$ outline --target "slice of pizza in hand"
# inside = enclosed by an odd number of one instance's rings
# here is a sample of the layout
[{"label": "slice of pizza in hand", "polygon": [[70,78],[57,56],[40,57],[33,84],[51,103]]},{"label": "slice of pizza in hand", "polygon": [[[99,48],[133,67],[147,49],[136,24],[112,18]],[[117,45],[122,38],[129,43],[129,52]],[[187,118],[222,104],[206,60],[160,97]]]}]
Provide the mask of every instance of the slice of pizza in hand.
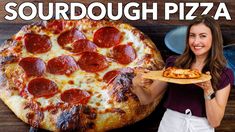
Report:
[{"label": "slice of pizza in hand", "polygon": [[22,120],[35,128],[41,128],[53,131],[105,131],[137,122],[150,114],[159,102],[159,98],[149,105],[141,105],[136,95],[131,92],[132,84],[132,79],[135,75],[133,70],[140,67],[144,69],[155,70],[161,70],[164,65],[160,53],[156,48],[154,43],[139,30],[125,23],[101,20],[102,21],[95,21],[88,19],[83,19],[76,21],[54,20],[40,22],[25,26],[10,39],[0,45],[0,97],[7,106]]},{"label": "slice of pizza in hand", "polygon": [[169,67],[167,68],[163,71],[163,72],[162,76],[165,77],[169,78],[182,79],[193,79],[200,78],[201,76],[201,72],[199,70],[195,69],[184,69],[173,67]]}]

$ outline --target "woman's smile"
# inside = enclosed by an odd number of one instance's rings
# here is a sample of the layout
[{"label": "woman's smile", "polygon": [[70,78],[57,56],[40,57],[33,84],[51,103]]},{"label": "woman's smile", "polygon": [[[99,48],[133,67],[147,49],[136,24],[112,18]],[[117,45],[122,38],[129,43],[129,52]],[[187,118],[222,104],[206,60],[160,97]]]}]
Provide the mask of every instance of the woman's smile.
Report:
[{"label": "woman's smile", "polygon": [[201,23],[202,24],[193,25],[190,30],[189,39],[189,45],[191,49],[196,56],[200,56],[205,55],[205,58],[211,48],[212,42],[212,37],[210,28],[209,28],[203,24]]}]

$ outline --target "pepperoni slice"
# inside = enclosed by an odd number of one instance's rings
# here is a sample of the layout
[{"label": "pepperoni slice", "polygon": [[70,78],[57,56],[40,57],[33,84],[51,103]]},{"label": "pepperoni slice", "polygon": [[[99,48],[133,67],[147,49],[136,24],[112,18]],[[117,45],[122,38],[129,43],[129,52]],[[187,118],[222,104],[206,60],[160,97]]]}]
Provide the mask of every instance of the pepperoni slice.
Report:
[{"label": "pepperoni slice", "polygon": [[97,48],[97,46],[92,42],[86,39],[80,39],[82,40],[75,41],[73,44],[73,48],[72,52],[76,53],[89,52],[95,52]]},{"label": "pepperoni slice", "polygon": [[51,44],[50,37],[46,35],[42,35],[30,33],[26,33],[24,37],[25,37],[24,41],[25,45],[27,51],[31,53],[44,53],[50,50],[52,46]]},{"label": "pepperoni slice", "polygon": [[47,70],[49,73],[62,75],[63,74],[69,75],[70,74],[77,70],[78,67],[77,66],[76,62],[73,58],[73,57],[65,55],[57,57],[56,57],[48,61],[47,66]]},{"label": "pepperoni slice", "polygon": [[114,70],[107,72],[103,77],[103,81],[107,83],[111,83],[121,72],[118,70]]},{"label": "pepperoni slice", "polygon": [[83,90],[77,89],[72,89],[64,91],[61,95],[61,100],[68,103],[73,104],[87,104],[91,96],[88,92]]},{"label": "pepperoni slice", "polygon": [[118,45],[114,47],[113,50],[113,58],[118,62],[121,64],[125,64],[124,65],[128,64],[134,60],[135,60],[136,56],[135,48],[134,50],[133,47],[130,45]]},{"label": "pepperoni slice", "polygon": [[72,43],[77,40],[84,39],[86,38],[84,34],[75,28],[72,29],[67,31],[66,31],[61,34],[60,35],[57,40],[60,46],[64,47],[66,44]]},{"label": "pepperoni slice", "polygon": [[81,69],[86,71],[89,72],[98,72],[103,70],[107,68],[108,67],[108,63],[105,57],[102,55],[95,52],[84,52],[81,56],[81,57],[78,61],[78,63]]},{"label": "pepperoni slice", "polygon": [[53,32],[54,34],[58,34],[59,33],[63,30],[64,26],[64,22],[60,20],[51,20],[47,22],[46,26],[48,30]]},{"label": "pepperoni slice", "polygon": [[113,27],[104,27],[102,28],[101,28],[95,32],[93,40],[95,44],[99,47],[104,48],[109,48],[113,46],[117,45],[121,42],[122,36],[121,32],[117,29]]},{"label": "pepperoni slice", "polygon": [[46,69],[45,63],[41,59],[33,57],[27,57],[22,59],[21,59],[19,63],[19,65],[23,68],[26,73],[26,74],[28,77],[35,76],[42,76],[44,73]]},{"label": "pepperoni slice", "polygon": [[27,89],[30,94],[31,94],[36,98],[44,97],[47,98],[54,96],[57,92],[58,94],[58,88],[56,83],[48,79],[42,78],[36,78],[32,80],[31,80],[28,85]]}]

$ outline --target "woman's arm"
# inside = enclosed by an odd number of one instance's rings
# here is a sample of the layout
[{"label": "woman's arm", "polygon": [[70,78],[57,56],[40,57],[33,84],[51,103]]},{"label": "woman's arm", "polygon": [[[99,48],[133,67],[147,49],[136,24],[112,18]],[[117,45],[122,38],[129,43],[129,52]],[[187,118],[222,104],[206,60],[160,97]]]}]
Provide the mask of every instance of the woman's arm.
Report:
[{"label": "woman's arm", "polygon": [[154,99],[160,95],[165,91],[167,84],[168,83],[156,80],[152,81],[152,80],[142,78],[141,72],[140,74],[137,74],[137,76],[133,78],[132,83],[133,81],[133,85],[132,92],[136,94],[139,99],[141,104],[144,105],[148,104],[154,101]]},{"label": "woman's arm", "polygon": [[[210,125],[215,128],[216,127],[218,127],[224,116],[225,110],[227,103],[229,95],[231,88],[230,84],[223,88],[221,89],[216,92],[215,98],[211,99],[212,100],[206,99],[205,98],[205,102],[206,112],[207,118]],[[207,96],[212,92],[214,92],[210,81],[206,82],[199,85],[203,88],[204,92],[204,95]]]}]

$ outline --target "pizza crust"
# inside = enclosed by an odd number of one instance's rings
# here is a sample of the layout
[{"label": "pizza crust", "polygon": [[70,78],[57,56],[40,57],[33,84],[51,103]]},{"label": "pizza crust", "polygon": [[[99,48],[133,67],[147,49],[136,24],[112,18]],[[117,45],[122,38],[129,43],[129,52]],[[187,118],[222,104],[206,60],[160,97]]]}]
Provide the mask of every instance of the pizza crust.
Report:
[{"label": "pizza crust", "polygon": [[[29,101],[25,99],[20,96],[17,95],[10,90],[9,84],[5,74],[4,74],[1,69],[0,74],[0,88],[1,86],[0,93],[0,97],[5,104],[13,111],[16,116],[26,123],[29,123],[29,121],[27,118],[27,114],[30,113],[31,110],[29,109],[25,109],[25,107],[28,102]],[[56,119],[51,119],[55,117],[47,116],[46,117],[46,113],[44,113],[45,115],[44,119],[40,124],[43,128],[47,130],[54,131],[56,130],[55,124],[53,124]]]},{"label": "pizza crust", "polygon": [[[131,98],[126,102],[122,103],[117,103],[118,108],[122,108],[120,109],[126,113],[121,114],[118,112],[107,112],[102,114],[98,114],[96,119],[95,121],[96,125],[95,129],[88,130],[91,131],[104,131],[122,127],[128,125],[129,125],[141,120],[151,114],[151,113],[155,108],[155,107],[160,101],[163,95],[162,93],[162,95],[155,99],[156,100],[152,103],[147,105],[142,105],[137,101],[135,99]],[[26,115],[30,112],[30,110],[24,108],[26,103],[28,102],[27,100],[16,95],[12,95],[11,91],[8,90],[8,82],[4,76],[1,71],[0,78],[1,76],[1,87],[0,92],[1,96],[0,97],[7,106],[13,111],[16,116],[22,120],[27,123],[29,123]],[[59,131],[57,127],[55,127],[56,125],[57,118],[60,114],[62,112],[59,112],[55,115],[53,116],[47,112],[44,112],[44,118],[42,122],[40,122],[40,126],[45,129],[47,130],[54,131]]]},{"label": "pizza crust", "polygon": [[[110,114],[110,116],[106,116],[109,114],[100,115],[97,119],[98,120],[97,123],[101,125],[96,125],[99,126],[106,126],[105,129],[103,127],[99,127],[94,131],[105,131],[113,129],[122,127],[124,126],[133,124],[143,119],[151,114],[160,101],[162,97],[162,95],[155,99],[156,100],[152,103],[147,105],[141,105],[135,101],[128,101],[128,104],[123,104],[119,106],[127,113],[123,115],[123,116],[119,114],[115,113],[114,114]],[[108,117],[106,119],[102,118],[104,117]],[[130,109],[131,108],[133,109]]]}]

